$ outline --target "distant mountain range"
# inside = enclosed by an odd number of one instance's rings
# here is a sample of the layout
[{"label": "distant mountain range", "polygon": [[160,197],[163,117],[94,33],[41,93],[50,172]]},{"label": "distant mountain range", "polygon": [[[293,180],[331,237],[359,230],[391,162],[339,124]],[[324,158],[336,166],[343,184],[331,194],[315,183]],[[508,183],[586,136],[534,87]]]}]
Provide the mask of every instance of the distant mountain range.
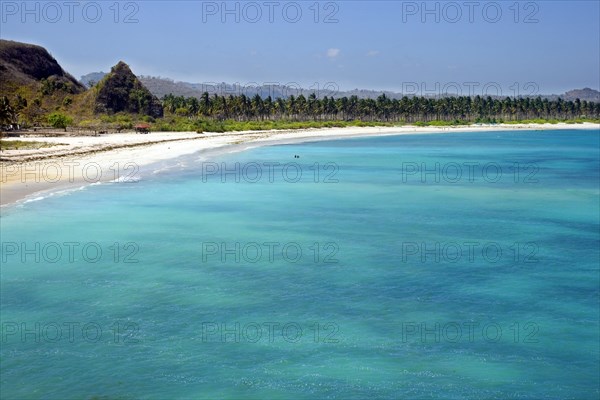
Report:
[{"label": "distant mountain range", "polygon": [[[265,99],[268,95],[274,98],[287,98],[291,95],[297,96],[302,94],[306,97],[314,92],[320,98],[326,96],[338,98],[343,97],[349,97],[355,95],[359,98],[366,98],[375,99],[383,94],[392,99],[398,99],[405,97],[403,93],[388,91],[380,91],[364,89],[356,89],[348,91],[339,91],[333,85],[316,90],[282,85],[242,86],[238,84],[223,83],[193,83],[176,81],[167,78],[146,76],[140,76],[139,80],[149,89],[151,93],[159,98],[169,94],[179,96],[200,98],[205,91],[210,94],[229,95],[227,94],[238,95],[243,94],[252,97],[258,94]],[[556,100],[560,98],[567,101],[573,101],[577,99],[595,102],[600,102],[600,91],[589,88],[569,90],[565,94],[538,95],[549,100]],[[89,88],[91,83],[97,83],[107,74],[103,72],[94,72],[81,77],[80,82]],[[528,97],[539,97],[537,95]],[[494,98],[499,96],[490,96]]]},{"label": "distant mountain range", "polygon": [[[582,89],[577,89],[566,92],[564,95],[558,96],[553,97],[560,97],[566,100],[573,101],[577,99],[590,101],[595,102],[600,102],[600,92],[589,88]],[[551,97],[553,96],[548,96],[550,100],[555,99]]]}]

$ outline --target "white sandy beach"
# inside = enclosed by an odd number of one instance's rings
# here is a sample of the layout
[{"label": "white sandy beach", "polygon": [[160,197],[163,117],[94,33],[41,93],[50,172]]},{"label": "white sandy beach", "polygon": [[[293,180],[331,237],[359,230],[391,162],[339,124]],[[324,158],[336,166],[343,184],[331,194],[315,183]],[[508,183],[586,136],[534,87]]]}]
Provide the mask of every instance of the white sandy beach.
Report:
[{"label": "white sandy beach", "polygon": [[55,146],[32,150],[5,150],[0,153],[0,202],[2,206],[38,196],[42,192],[53,191],[95,183],[122,179],[145,174],[144,168],[151,164],[206,150],[232,148],[238,150],[260,146],[364,136],[470,132],[481,131],[582,129],[600,130],[600,124],[563,124],[475,125],[464,127],[416,127],[412,126],[390,127],[360,127],[298,130],[288,131],[254,131],[219,133],[160,132],[143,135],[132,133],[111,134],[98,136],[20,137],[20,141],[38,141],[57,144]]}]

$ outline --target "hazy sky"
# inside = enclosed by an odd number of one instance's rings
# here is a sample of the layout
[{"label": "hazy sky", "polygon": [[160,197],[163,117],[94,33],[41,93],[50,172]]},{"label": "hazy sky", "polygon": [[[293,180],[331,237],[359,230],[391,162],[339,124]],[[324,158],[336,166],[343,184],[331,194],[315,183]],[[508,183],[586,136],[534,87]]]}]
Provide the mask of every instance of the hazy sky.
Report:
[{"label": "hazy sky", "polygon": [[119,60],[127,62],[136,74],[160,76],[192,82],[238,82],[242,84],[296,83],[319,88],[331,82],[343,89],[359,88],[401,91],[407,93],[433,93],[441,91],[480,94],[502,91],[502,95],[535,93],[560,93],[573,88],[600,87],[600,1],[458,1],[454,2],[416,1],[242,1],[238,2],[176,1],[55,1],[27,2],[2,0],[0,4],[1,16],[0,34],[2,38],[34,43],[46,47],[65,69],[77,77],[90,72],[106,71]]}]

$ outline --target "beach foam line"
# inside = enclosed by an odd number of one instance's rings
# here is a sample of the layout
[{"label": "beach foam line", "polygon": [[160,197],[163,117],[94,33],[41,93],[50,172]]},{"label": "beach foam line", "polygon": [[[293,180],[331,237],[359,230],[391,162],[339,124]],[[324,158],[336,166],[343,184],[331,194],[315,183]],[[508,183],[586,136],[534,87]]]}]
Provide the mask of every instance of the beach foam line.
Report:
[{"label": "beach foam line", "polygon": [[103,182],[95,182],[87,185],[66,189],[59,189],[46,191],[44,195],[35,197],[27,197],[23,199],[22,204],[26,204],[45,200],[49,198],[66,196],[76,192],[84,190],[90,186],[94,186],[101,185]]},{"label": "beach foam line", "polygon": [[[123,176],[125,177],[120,177],[116,179],[108,181],[107,183],[116,183],[114,184],[123,183],[134,183],[138,182],[142,180],[142,178],[138,177],[129,177]],[[89,186],[96,184],[97,183],[94,183]],[[99,183],[103,183],[101,182],[96,182]]]}]

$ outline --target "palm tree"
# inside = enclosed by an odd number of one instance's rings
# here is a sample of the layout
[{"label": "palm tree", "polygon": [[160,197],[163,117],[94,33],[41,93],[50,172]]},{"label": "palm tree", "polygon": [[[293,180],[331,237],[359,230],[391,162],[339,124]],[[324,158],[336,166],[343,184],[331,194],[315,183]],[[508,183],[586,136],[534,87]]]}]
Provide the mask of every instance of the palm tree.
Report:
[{"label": "palm tree", "polygon": [[14,108],[10,104],[10,102],[7,96],[3,96],[0,100],[0,125],[10,125],[17,122],[18,114]]},{"label": "palm tree", "polygon": [[187,104],[187,108],[190,115],[196,116],[200,108],[200,105],[198,100],[196,97],[192,97],[188,99]]}]

